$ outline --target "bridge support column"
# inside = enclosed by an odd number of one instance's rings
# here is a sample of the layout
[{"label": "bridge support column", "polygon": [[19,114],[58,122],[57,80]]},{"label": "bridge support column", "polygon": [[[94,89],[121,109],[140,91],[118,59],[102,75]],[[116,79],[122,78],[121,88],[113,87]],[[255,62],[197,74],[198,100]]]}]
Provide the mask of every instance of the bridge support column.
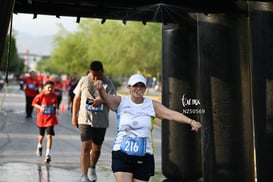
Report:
[{"label": "bridge support column", "polygon": [[273,174],[272,170],[273,162],[273,96],[273,28],[273,2],[249,2],[250,6],[250,23],[251,31],[253,66],[252,65],[253,89],[253,103],[255,134],[256,156],[257,180],[259,182],[264,182],[273,181]]},{"label": "bridge support column", "polygon": [[254,182],[254,167],[252,113],[251,85],[250,62],[249,33],[248,16],[209,15],[199,14],[197,20],[198,46],[200,77],[200,93],[201,103],[205,106],[206,114],[201,116],[203,125],[202,134],[202,148],[203,172],[204,182]]},{"label": "bridge support column", "polygon": [[[195,89],[196,91],[196,72],[197,74],[196,65],[196,23],[187,22],[180,27],[177,25],[163,25],[163,51],[162,78],[163,84],[162,101],[164,105],[179,112],[186,112],[186,107],[183,108],[182,97],[196,99]],[[182,124],[175,122],[170,122],[163,120],[162,123],[162,173],[171,181],[186,181],[200,178],[202,176],[201,159],[200,134],[193,133],[189,125]],[[195,114],[183,113],[193,118],[197,119]]]}]

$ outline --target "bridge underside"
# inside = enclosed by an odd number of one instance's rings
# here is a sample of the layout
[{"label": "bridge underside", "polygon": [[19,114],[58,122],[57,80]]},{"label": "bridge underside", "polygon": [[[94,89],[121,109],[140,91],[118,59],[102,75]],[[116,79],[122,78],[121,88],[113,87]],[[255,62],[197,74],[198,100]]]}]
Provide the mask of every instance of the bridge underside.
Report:
[{"label": "bridge underside", "polygon": [[190,12],[217,13],[225,13],[223,12],[236,13],[242,11],[246,8],[244,3],[238,3],[237,1],[227,0],[185,0],[181,1],[171,0],[160,1],[156,0],[151,0],[127,1],[123,0],[113,1],[109,0],[105,1],[79,0],[15,0],[14,12],[17,13],[39,14],[61,16],[72,16],[80,18],[80,17],[99,18],[122,20],[144,21],[149,22],[179,23],[183,20],[184,15]]}]

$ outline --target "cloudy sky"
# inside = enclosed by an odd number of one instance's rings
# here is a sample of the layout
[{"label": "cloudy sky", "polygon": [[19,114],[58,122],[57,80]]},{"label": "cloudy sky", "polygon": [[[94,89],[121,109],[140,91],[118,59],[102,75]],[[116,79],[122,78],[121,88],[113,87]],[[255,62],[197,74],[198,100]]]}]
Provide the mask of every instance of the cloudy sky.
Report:
[{"label": "cloudy sky", "polygon": [[54,16],[38,15],[36,19],[33,19],[33,14],[24,14],[20,13],[18,14],[13,14],[13,22],[12,26],[15,34],[17,47],[19,53],[25,52],[25,50],[29,50],[30,53],[34,54],[45,55],[49,55],[52,49],[52,41],[54,36],[59,30],[58,24],[62,24],[68,31],[75,31],[78,25],[75,17],[63,17],[57,18]]},{"label": "cloudy sky", "polygon": [[20,33],[29,33],[33,35],[34,36],[38,36],[53,35],[57,33],[58,32],[58,28],[57,24],[60,23],[68,30],[71,31],[75,30],[78,24],[76,22],[76,18],[74,17],[63,17],[57,18],[54,16],[38,15],[36,19],[33,19],[33,15],[31,14],[24,14],[21,13],[17,14],[13,14],[13,29]]}]

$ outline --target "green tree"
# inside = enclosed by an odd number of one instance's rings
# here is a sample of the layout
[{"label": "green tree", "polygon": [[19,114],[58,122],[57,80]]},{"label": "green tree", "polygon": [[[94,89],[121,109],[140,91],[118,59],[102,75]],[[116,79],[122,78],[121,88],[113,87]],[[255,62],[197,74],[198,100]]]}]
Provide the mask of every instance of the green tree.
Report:
[{"label": "green tree", "polygon": [[36,70],[47,73],[58,73],[57,67],[53,64],[55,63],[49,64],[48,63],[49,60],[47,59],[42,59],[38,61],[36,65]]},{"label": "green tree", "polygon": [[[2,71],[6,71],[7,63],[9,55],[10,54],[9,67],[9,69],[8,67],[9,72],[14,72],[12,73],[20,74],[23,72],[24,66],[24,60],[21,58],[19,56],[17,51],[16,42],[15,38],[12,36],[7,36],[5,44],[4,51],[0,67],[1,72]],[[8,52],[10,51],[10,53]]]},{"label": "green tree", "polygon": [[43,62],[44,66],[39,66],[45,68],[54,67],[54,73],[66,73],[70,74],[74,72],[85,74],[88,69],[90,61],[97,59],[102,61],[104,63],[107,74],[114,77],[121,76],[126,76],[138,72],[148,75],[158,75],[161,71],[161,25],[154,23],[148,23],[144,26],[141,22],[128,22],[124,26],[121,21],[108,20],[102,25],[99,20],[93,19],[83,19],[79,25],[78,29],[74,32],[70,32],[66,30],[61,25],[59,32],[55,37],[54,44],[54,50],[49,60]]}]

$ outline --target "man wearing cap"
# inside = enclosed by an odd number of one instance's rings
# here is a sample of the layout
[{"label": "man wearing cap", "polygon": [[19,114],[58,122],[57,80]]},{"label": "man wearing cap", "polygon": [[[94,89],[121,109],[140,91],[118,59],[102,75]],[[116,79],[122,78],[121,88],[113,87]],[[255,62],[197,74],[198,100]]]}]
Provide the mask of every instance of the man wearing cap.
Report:
[{"label": "man wearing cap", "polygon": [[95,86],[101,96],[110,109],[116,111],[118,116],[118,129],[112,151],[112,168],[117,182],[138,181],[149,181],[150,177],[154,175],[154,156],[152,134],[153,124],[154,118],[165,119],[169,121],[174,121],[190,125],[192,130],[197,132],[202,125],[198,122],[189,118],[181,113],[170,109],[161,104],[160,102],[144,97],[144,95],[146,88],[146,78],[139,74],[135,74],[130,77],[128,82],[129,96],[113,96],[106,93],[101,81],[96,81]]},{"label": "man wearing cap", "polygon": [[[94,86],[93,82],[100,80],[107,93],[111,95],[116,95],[116,91],[114,86],[111,80],[103,74],[103,65],[99,60],[91,62],[89,71],[88,75],[81,78],[78,83],[74,91],[75,96],[73,101],[72,118],[72,125],[80,129],[80,133],[82,145],[81,154],[80,160],[82,173],[81,182],[97,181],[97,177],[95,167],[98,161],[101,151],[101,146],[104,140],[106,129],[109,125],[109,111],[108,107],[104,104],[104,100],[100,98],[98,93]],[[89,168],[89,179],[87,173]]]}]

